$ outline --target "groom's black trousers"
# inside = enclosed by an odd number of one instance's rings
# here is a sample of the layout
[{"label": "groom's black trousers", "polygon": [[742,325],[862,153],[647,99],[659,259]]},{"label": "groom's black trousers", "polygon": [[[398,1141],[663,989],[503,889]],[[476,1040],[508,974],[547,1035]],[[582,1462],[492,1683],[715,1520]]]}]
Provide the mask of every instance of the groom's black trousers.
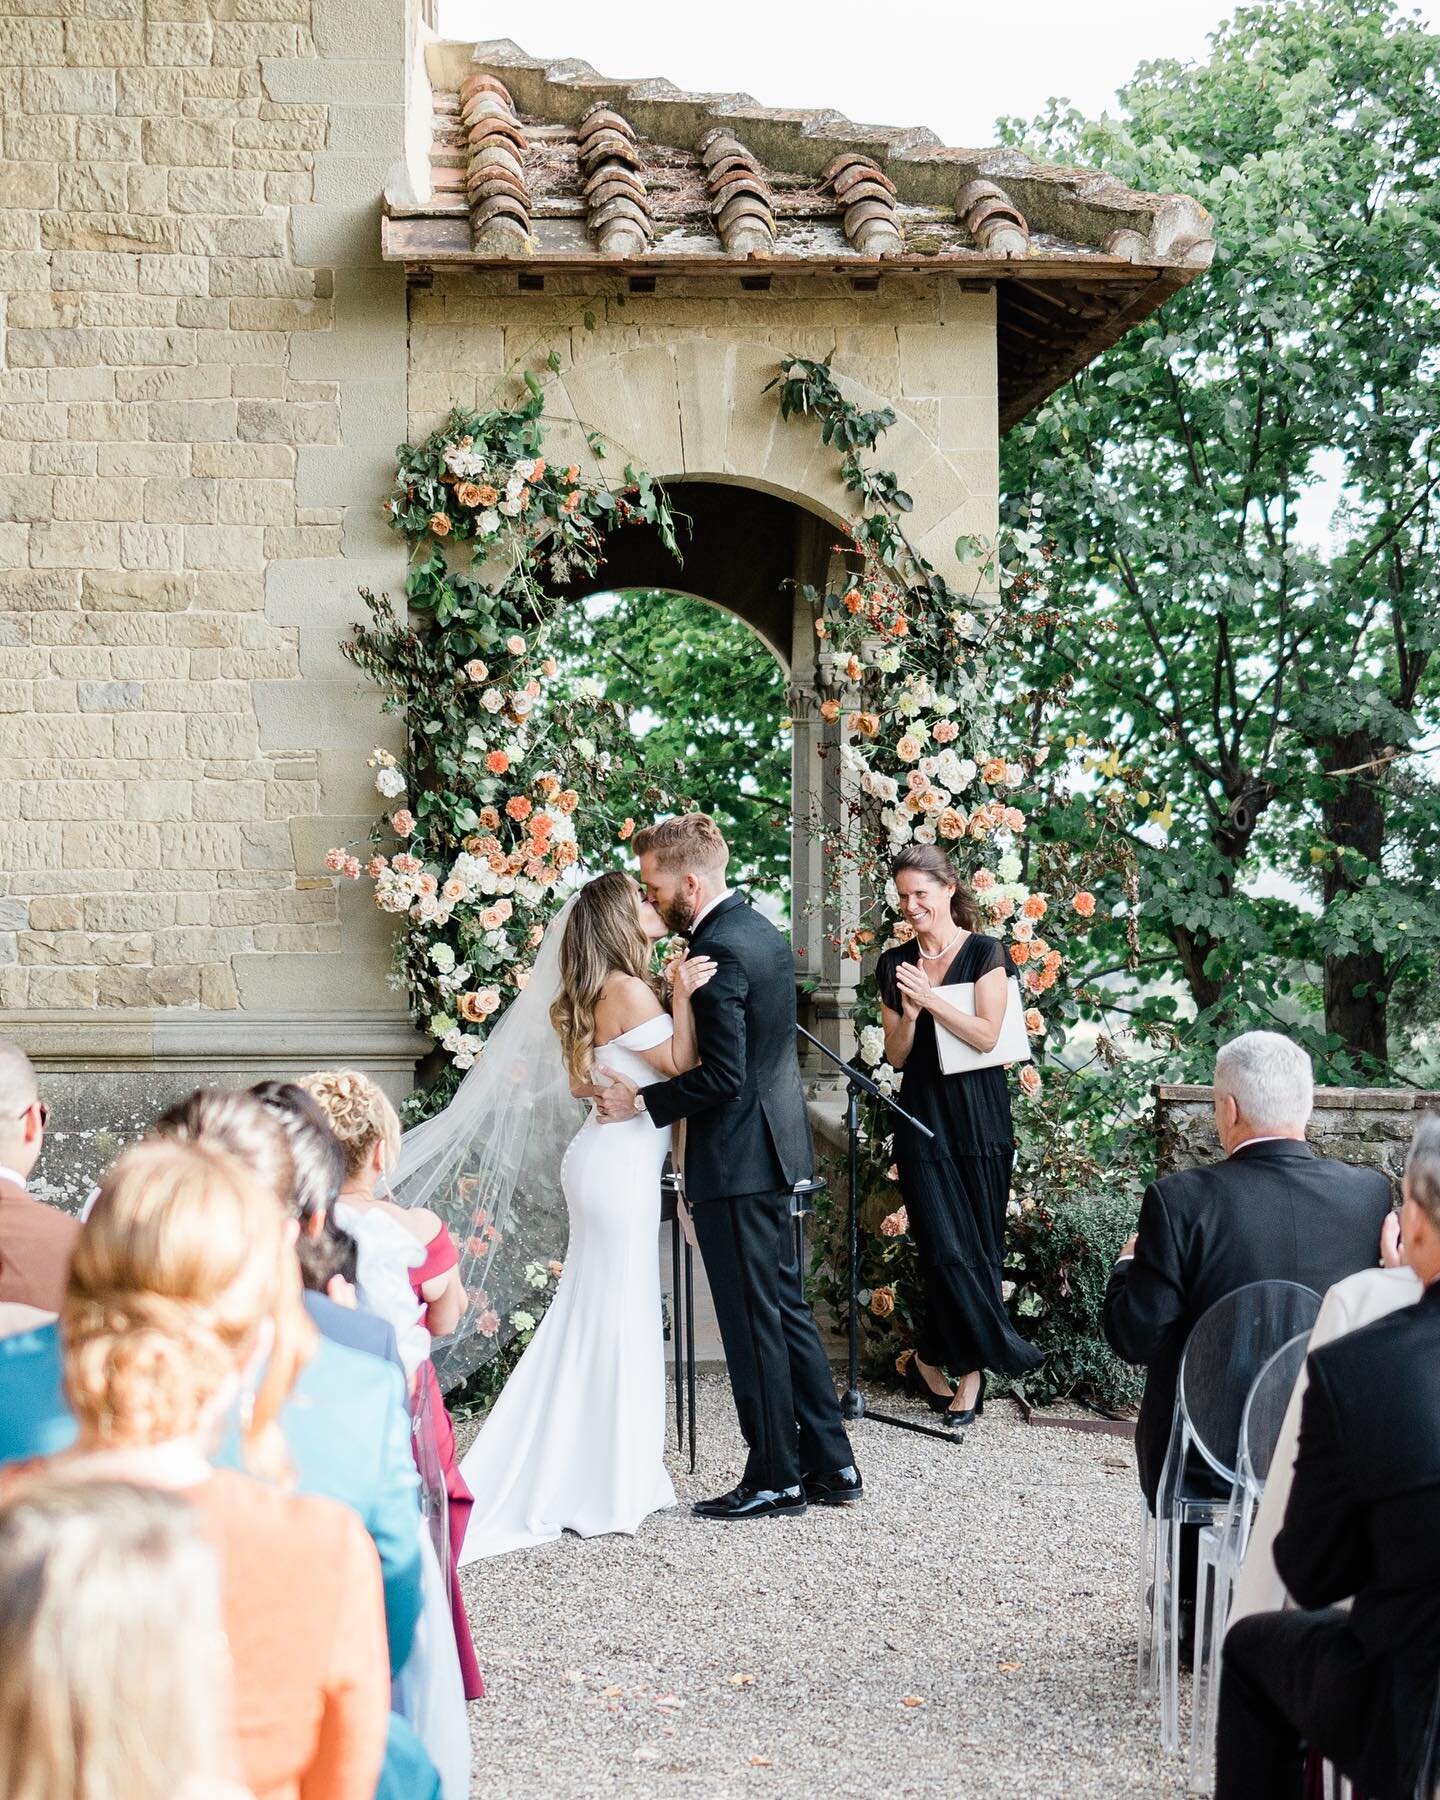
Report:
[{"label": "groom's black trousers", "polygon": [[853,1463],[853,1452],[841,1421],[834,1381],[804,1292],[790,1211],[791,1194],[787,1191],[718,1198],[694,1206],[693,1218],[720,1329],[740,1425],[750,1452],[742,1480],[755,1488],[782,1488],[795,1485],[803,1474],[829,1473]]}]

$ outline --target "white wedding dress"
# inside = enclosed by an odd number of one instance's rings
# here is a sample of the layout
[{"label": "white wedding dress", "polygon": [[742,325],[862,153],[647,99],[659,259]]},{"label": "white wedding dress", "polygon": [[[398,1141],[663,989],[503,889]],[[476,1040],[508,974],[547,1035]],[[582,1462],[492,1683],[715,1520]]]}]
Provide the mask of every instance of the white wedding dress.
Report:
[{"label": "white wedding dress", "polygon": [[[583,1536],[635,1532],[649,1513],[675,1505],[675,1494],[663,1461],[666,1409],[658,1240],[661,1175],[671,1136],[644,1117],[603,1126],[592,1116],[571,1141],[561,1168],[570,1232],[563,1273],[545,1316],[459,1468],[475,1497],[460,1564],[555,1540],[567,1529]],[[596,1048],[597,1059],[640,1088],[661,1079],[639,1053],[672,1037],[672,1020],[663,1014]]]}]

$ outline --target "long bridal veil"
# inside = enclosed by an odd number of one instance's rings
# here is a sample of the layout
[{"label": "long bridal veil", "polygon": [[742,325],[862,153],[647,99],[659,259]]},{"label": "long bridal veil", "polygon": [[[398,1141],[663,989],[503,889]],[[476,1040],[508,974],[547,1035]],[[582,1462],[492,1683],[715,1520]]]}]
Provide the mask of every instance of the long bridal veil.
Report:
[{"label": "long bridal veil", "polygon": [[441,1386],[448,1390],[496,1354],[533,1321],[526,1304],[553,1281],[549,1265],[563,1255],[568,1230],[560,1173],[565,1150],[584,1118],[584,1105],[573,1097],[549,1007],[560,991],[560,947],[575,900],[573,894],[546,930],[528,982],[492,1030],[479,1057],[442,1113],[403,1134],[399,1161],[390,1185],[400,1205],[430,1207],[447,1221],[460,1249],[460,1273],[469,1301],[456,1330],[434,1350]]}]

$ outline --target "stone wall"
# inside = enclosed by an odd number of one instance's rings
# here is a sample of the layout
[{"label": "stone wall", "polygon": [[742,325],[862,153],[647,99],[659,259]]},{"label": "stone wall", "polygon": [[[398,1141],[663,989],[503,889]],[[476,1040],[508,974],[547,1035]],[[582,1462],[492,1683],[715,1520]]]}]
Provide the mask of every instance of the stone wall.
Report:
[{"label": "stone wall", "polygon": [[372,813],[363,759],[381,730],[375,707],[336,650],[361,581],[391,582],[403,564],[380,530],[378,501],[404,421],[404,283],[378,264],[378,194],[403,145],[404,9],[381,0],[0,0],[0,743],[8,808],[0,843],[0,996],[8,1031],[57,1069],[56,1030],[84,1026],[86,1066],[125,1079],[136,1068],[204,1069],[239,1053],[262,1065],[283,1051],[296,1019],[333,1021],[314,1047],[363,1059],[411,1043],[401,999],[385,986],[385,934],[357,893],[338,894],[322,852]]},{"label": "stone wall", "polygon": [[[1440,1091],[1318,1088],[1307,1138],[1318,1152],[1347,1162],[1382,1169],[1397,1186],[1418,1112],[1440,1108]],[[1221,1158],[1213,1120],[1213,1090],[1207,1086],[1173,1086],[1155,1088],[1155,1134],[1158,1172],[1203,1165]]]}]

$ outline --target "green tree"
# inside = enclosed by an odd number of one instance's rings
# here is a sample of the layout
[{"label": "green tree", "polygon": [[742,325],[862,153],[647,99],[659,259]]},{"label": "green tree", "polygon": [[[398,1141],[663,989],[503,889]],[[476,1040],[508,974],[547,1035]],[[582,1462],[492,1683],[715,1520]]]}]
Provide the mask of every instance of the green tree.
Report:
[{"label": "green tree", "polygon": [[641,764],[636,790],[650,782],[677,791],[716,817],[732,847],[732,877],[779,896],[789,895],[791,770],[786,677],[776,658],[742,621],[702,601],[662,591],[639,590],[595,597],[567,611],[551,643],[567,680],[598,680],[606,698],[630,712]]},{"label": "green tree", "polygon": [[[1303,970],[1322,968],[1324,1041],[1360,1070],[1378,1071],[1388,1058],[1389,995],[1423,985],[1440,943],[1433,871],[1440,793],[1418,750],[1436,712],[1440,496],[1440,390],[1437,386],[1440,112],[1435,37],[1388,0],[1291,0],[1242,9],[1214,34],[1207,62],[1145,64],[1121,94],[1122,116],[1089,123],[1058,104],[1031,128],[1009,120],[1004,131],[1049,158],[1100,167],[1143,189],[1195,194],[1215,216],[1215,266],[1071,382],[1005,441],[1005,487],[1016,512],[1037,504],[1054,547],[1055,609],[1040,637],[1033,684],[1041,694],[1067,688],[1069,716],[1139,776],[1168,835],[1135,816],[1142,875],[1141,960],[1178,962],[1202,1022],[1226,1030],[1304,1003]],[[1076,654],[1097,621],[1114,629],[1103,658]],[[1268,868],[1289,878],[1257,896],[1255,879]]]}]

